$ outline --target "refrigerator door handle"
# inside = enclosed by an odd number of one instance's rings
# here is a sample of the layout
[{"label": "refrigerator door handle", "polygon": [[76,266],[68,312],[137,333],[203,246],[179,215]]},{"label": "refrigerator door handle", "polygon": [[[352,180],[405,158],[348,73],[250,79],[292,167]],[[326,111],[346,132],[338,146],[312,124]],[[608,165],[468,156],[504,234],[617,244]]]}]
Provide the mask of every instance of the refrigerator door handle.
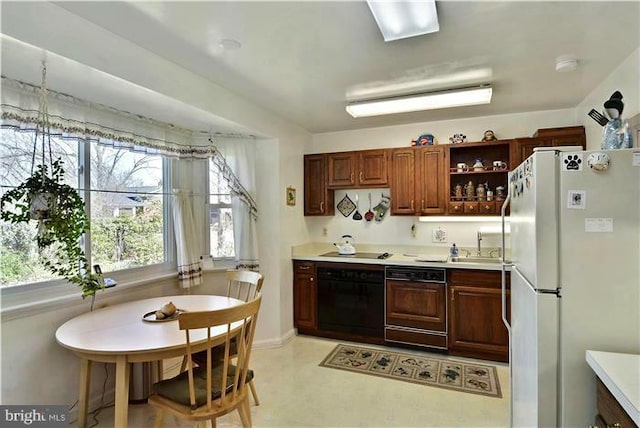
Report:
[{"label": "refrigerator door handle", "polygon": [[501,208],[502,233],[501,238],[501,259],[502,263],[501,276],[501,292],[502,320],[507,329],[508,333],[511,334],[511,327],[508,320],[507,315],[506,288],[506,268],[512,266],[512,264],[507,262],[505,258],[505,226],[506,210],[510,203],[511,195],[509,192]]}]

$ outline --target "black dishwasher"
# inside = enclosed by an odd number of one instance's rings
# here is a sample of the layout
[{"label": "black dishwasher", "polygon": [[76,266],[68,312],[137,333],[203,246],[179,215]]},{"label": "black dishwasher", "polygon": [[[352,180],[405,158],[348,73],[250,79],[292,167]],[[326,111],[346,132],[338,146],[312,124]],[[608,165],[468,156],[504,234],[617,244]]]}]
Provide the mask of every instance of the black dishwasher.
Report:
[{"label": "black dishwasher", "polygon": [[384,268],[372,269],[325,267],[319,266],[317,270],[318,284],[318,326],[320,330],[339,332],[380,338],[384,338]]}]

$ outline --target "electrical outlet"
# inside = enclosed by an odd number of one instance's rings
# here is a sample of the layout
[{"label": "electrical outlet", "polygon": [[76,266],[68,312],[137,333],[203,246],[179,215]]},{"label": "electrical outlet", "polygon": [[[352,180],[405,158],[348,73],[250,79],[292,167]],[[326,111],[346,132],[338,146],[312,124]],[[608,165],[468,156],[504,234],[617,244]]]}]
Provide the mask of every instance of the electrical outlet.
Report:
[{"label": "electrical outlet", "polygon": [[328,235],[328,231],[327,227],[323,227],[322,230],[322,236],[326,236]]},{"label": "electrical outlet", "polygon": [[443,243],[447,242],[447,235],[446,230],[442,229],[439,226],[438,228],[433,230],[432,235],[432,242],[435,243]]}]

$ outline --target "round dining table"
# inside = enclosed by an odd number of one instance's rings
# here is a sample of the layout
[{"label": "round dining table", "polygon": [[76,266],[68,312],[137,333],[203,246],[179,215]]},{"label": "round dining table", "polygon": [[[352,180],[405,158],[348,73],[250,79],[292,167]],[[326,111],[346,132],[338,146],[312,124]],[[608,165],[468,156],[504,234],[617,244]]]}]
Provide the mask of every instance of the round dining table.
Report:
[{"label": "round dining table", "polygon": [[[86,427],[91,367],[92,362],[116,363],[114,426],[122,428],[127,426],[129,395],[129,383],[130,363],[159,361],[186,355],[186,336],[184,331],[179,330],[177,316],[170,320],[157,320],[153,313],[170,301],[181,311],[210,311],[224,309],[245,303],[244,301],[228,297],[212,295],[177,295],[151,298],[113,305],[82,314],[64,323],[56,332],[56,339],[59,344],[75,353],[80,359],[80,382],[78,408],[78,428]],[[192,352],[198,352],[206,349],[207,329],[191,331]],[[220,326],[212,330],[212,337],[217,337],[220,341],[213,340],[213,346],[223,341],[227,326]]]}]

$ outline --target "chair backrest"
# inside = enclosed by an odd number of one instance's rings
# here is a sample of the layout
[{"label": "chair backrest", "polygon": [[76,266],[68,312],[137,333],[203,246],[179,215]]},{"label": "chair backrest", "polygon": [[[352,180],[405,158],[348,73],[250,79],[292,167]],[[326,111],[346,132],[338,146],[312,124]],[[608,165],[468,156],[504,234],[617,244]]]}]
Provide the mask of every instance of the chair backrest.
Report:
[{"label": "chair backrest", "polygon": [[[185,312],[180,314],[178,321],[180,329],[186,332],[189,390],[190,404],[193,411],[198,407],[196,403],[196,393],[194,377],[194,364],[192,360],[192,346],[190,330],[207,328],[207,336],[206,391],[219,391],[219,397],[215,397],[212,393],[207,394],[207,409],[218,412],[222,408],[226,407],[233,408],[246,396],[247,392],[244,385],[252,379],[246,379],[249,372],[249,362],[258,313],[261,302],[261,296],[259,293],[256,298],[246,303],[230,308],[212,311]],[[212,364],[212,346],[216,346],[223,337],[225,350],[223,362]],[[235,366],[231,364],[233,359],[230,350],[234,337],[236,342]],[[214,370],[217,374],[216,380],[219,376],[219,385],[214,384]]]},{"label": "chair backrest", "polygon": [[233,297],[241,300],[248,301],[255,298],[260,293],[264,279],[263,275],[257,272],[246,270],[237,270],[231,269],[226,271],[227,287],[227,297]]}]

